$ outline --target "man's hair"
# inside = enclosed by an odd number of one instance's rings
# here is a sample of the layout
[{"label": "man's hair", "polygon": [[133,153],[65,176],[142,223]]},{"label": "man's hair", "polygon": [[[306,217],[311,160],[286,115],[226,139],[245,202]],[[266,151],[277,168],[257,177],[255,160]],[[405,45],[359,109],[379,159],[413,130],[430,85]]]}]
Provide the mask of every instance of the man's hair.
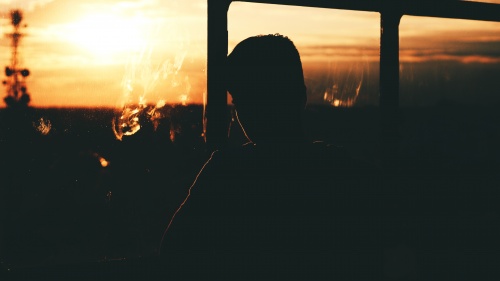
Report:
[{"label": "man's hair", "polygon": [[227,64],[228,92],[230,92],[236,104],[239,102],[246,103],[265,103],[274,105],[283,104],[294,106],[298,105],[303,106],[306,100],[306,90],[304,80],[302,65],[298,51],[292,41],[287,37],[277,34],[269,34],[250,37],[240,42],[234,49],[228,57]]}]

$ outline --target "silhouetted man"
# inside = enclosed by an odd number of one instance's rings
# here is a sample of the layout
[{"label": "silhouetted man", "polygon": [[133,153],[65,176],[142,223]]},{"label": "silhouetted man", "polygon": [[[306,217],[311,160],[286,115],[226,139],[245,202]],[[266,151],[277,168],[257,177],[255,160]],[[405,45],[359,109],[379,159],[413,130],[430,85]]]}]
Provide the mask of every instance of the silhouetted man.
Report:
[{"label": "silhouetted man", "polygon": [[235,106],[238,120],[250,142],[239,148],[214,152],[190,190],[190,194],[175,216],[164,238],[162,252],[167,273],[174,280],[333,280],[336,276],[347,280],[363,278],[367,280],[379,278],[375,275],[380,266],[373,239],[374,218],[370,211],[376,201],[366,196],[376,183],[369,173],[361,172],[364,168],[333,146],[308,141],[302,129],[302,113],[306,104],[306,90],[300,56],[292,41],[281,35],[253,36],[239,43],[227,58],[227,85]]}]

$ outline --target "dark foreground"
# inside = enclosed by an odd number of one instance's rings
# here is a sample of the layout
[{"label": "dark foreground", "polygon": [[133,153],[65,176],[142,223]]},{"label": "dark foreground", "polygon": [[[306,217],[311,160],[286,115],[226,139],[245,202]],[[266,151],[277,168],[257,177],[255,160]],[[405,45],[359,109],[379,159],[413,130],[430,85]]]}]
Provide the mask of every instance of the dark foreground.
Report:
[{"label": "dark foreground", "polygon": [[[156,257],[163,231],[171,216],[184,197],[190,184],[210,153],[204,144],[202,136],[202,108],[197,106],[167,108],[155,131],[153,125],[145,126],[134,135],[124,137],[122,141],[115,140],[110,123],[116,113],[110,109],[35,109],[20,114],[0,110],[1,188],[0,277],[22,280],[148,280],[158,276],[161,268]],[[473,108],[446,105],[438,107],[402,109],[399,143],[392,147],[396,157],[388,157],[383,153],[376,108],[337,109],[322,107],[309,107],[306,117],[306,127],[311,139],[321,139],[343,147],[353,156],[380,168],[382,179],[379,190],[371,191],[378,194],[377,211],[368,215],[377,217],[377,245],[380,255],[380,274],[372,279],[399,280],[498,280],[500,259],[500,221],[498,205],[500,180],[500,114],[493,108]],[[244,142],[236,126],[232,130],[231,146]],[[45,134],[40,124],[49,120],[51,129]],[[360,203],[358,213],[362,214],[365,207]]]}]

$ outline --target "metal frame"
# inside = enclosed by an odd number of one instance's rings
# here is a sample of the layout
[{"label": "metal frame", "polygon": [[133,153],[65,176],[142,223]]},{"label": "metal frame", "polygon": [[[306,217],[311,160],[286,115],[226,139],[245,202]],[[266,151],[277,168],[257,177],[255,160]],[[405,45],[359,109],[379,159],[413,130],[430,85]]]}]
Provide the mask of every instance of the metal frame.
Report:
[{"label": "metal frame", "polygon": [[[453,0],[388,1],[383,0],[245,0],[237,2],[244,2],[338,9],[374,12],[381,13],[380,28],[380,106],[382,149],[385,156],[393,155],[397,150],[398,129],[399,85],[399,22],[403,15],[491,21],[500,22],[500,4],[461,1]],[[227,13],[232,0],[207,0],[208,6],[207,87],[207,144],[212,148],[223,147],[227,141],[227,110],[226,91],[224,81],[224,71],[228,48]]]}]

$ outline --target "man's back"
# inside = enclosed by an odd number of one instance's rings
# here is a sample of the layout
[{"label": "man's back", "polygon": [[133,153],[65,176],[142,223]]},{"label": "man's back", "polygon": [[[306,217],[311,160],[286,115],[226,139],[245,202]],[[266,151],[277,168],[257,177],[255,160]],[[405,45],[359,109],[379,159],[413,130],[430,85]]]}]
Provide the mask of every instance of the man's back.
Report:
[{"label": "man's back", "polygon": [[235,150],[216,152],[201,173],[191,191],[191,195],[177,215],[165,238],[163,253],[167,258],[167,268],[183,276],[209,280],[262,279],[324,280],[339,276],[345,279],[358,278],[373,279],[380,265],[377,247],[378,235],[378,221],[373,209],[377,208],[377,180],[373,170],[349,158],[341,150],[319,143],[287,147],[260,148],[251,144]]}]

